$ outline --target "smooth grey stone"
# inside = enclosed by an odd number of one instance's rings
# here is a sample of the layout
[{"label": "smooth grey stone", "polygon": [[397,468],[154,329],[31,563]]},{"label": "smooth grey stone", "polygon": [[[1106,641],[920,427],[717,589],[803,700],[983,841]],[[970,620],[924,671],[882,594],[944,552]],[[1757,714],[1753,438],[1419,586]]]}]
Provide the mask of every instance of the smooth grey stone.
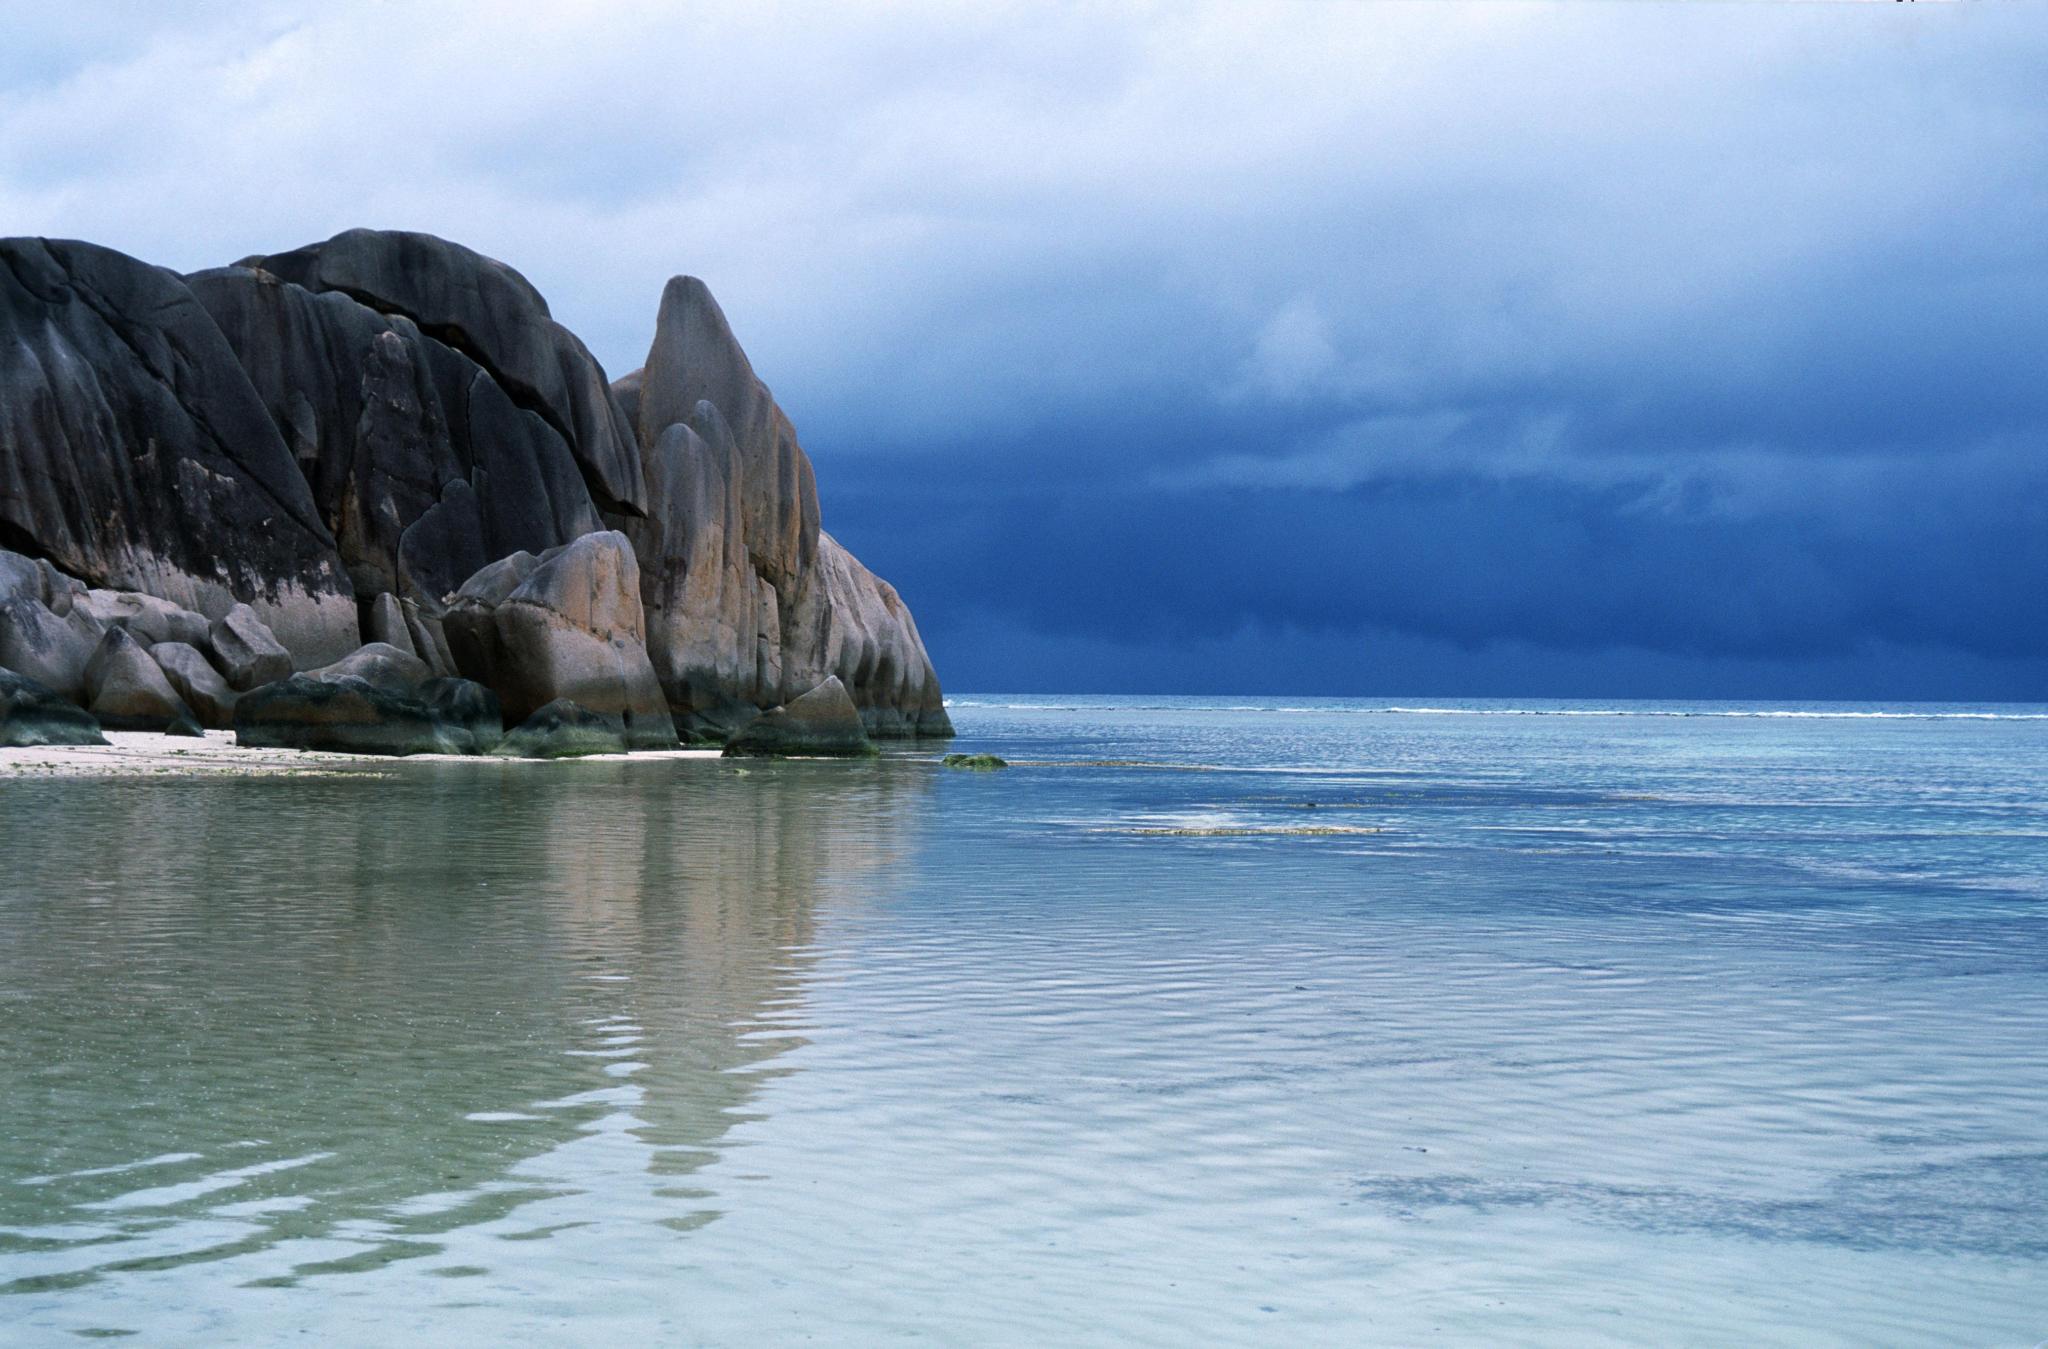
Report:
[{"label": "smooth grey stone", "polygon": [[87,701],[85,669],[106,631],[105,626],[76,605],[61,617],[39,600],[18,590],[13,597],[0,601],[0,665],[37,682],[82,705]]},{"label": "smooth grey stone", "polygon": [[859,711],[835,675],[787,705],[766,712],[735,734],[725,747],[724,754],[733,757],[761,757],[785,755],[863,757],[879,753],[865,733]]},{"label": "smooth grey stone", "polygon": [[387,591],[377,595],[370,607],[365,632],[369,642],[391,646],[409,656],[424,658],[424,653],[419,652],[414,644],[406,618],[397,596]]},{"label": "smooth grey stone", "polygon": [[0,748],[107,744],[96,719],[47,685],[9,669],[0,669]]},{"label": "smooth grey stone", "polygon": [[640,577],[632,546],[623,534],[608,531],[589,535],[532,559],[519,554],[487,568],[458,591],[442,621],[457,668],[498,693],[508,721],[522,721],[544,705],[564,698],[589,710],[619,717],[632,749],[668,749],[678,744],[673,717],[645,649]]},{"label": "smooth grey stone", "polygon": [[197,647],[183,642],[159,642],[148,651],[174,690],[203,726],[218,729],[232,727],[237,694]]},{"label": "smooth grey stone", "polygon": [[270,631],[253,609],[245,605],[236,605],[211,625],[209,643],[215,661],[231,688],[243,692],[288,676],[293,670],[292,656]]},{"label": "smooth grey stone", "polygon": [[834,675],[845,685],[871,735],[942,736],[952,732],[938,681],[918,632],[899,597],[821,530],[813,472],[790,423],[756,374],[710,291],[696,278],[676,277],[665,288],[646,365],[614,384],[614,397],[636,420],[650,498],[645,519],[615,522],[633,539],[643,571],[649,655],[679,725],[695,735],[731,728],[735,711],[772,707]]},{"label": "smooth grey stone", "polygon": [[145,646],[171,640],[201,647],[209,641],[210,624],[205,616],[154,596],[138,592],[92,589],[74,602],[105,626],[121,626]]},{"label": "smooth grey stone", "polygon": [[87,707],[103,727],[110,729],[159,731],[192,714],[168,680],[160,666],[126,629],[110,627],[86,665]]},{"label": "smooth grey stone", "polygon": [[414,654],[383,643],[371,643],[330,665],[306,672],[313,677],[325,680],[357,678],[391,693],[407,696],[415,695],[420,686],[433,676],[431,669]]}]

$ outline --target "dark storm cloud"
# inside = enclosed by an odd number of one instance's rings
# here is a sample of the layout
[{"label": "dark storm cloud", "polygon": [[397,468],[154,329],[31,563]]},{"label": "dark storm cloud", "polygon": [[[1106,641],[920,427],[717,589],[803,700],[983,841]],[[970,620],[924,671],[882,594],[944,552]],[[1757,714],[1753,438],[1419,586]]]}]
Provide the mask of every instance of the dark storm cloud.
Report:
[{"label": "dark storm cloud", "polygon": [[2036,93],[2048,22],[2024,6],[1205,5],[1152,11],[1034,5],[778,11],[771,7],[401,6],[364,2],[139,18],[103,42],[24,12],[0,74],[0,208],[13,231],[88,235],[187,268],[368,223],[434,229],[520,264],[616,374],[639,364],[662,279],[681,270],[707,277],[816,458],[829,527],[905,592],[944,670],[992,685],[1011,667],[1042,687],[1425,687],[1508,693],[1578,681],[1616,691],[2047,696],[2048,472],[2048,108]]}]

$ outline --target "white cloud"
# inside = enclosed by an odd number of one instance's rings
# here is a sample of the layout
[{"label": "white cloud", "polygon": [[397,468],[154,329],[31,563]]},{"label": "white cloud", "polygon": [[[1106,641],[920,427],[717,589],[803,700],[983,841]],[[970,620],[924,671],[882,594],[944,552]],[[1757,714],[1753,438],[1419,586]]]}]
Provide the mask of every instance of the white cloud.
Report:
[{"label": "white cloud", "polygon": [[[843,441],[965,442],[1020,419],[1082,418],[1115,403],[1352,400],[1357,417],[1416,416],[1573,376],[1626,382],[1646,352],[1699,361],[1705,380],[1762,379],[1808,339],[1788,291],[1864,286],[1893,250],[1927,248],[1965,228],[1978,266],[2008,266],[2038,194],[2045,114],[2021,76],[2038,67],[2048,26],[2018,7],[1997,7],[1201,4],[1179,6],[644,4],[355,0],[263,5],[123,6],[80,38],[28,0],[3,0],[0,25],[16,43],[0,75],[0,220],[8,231],[86,236],[186,269],[296,244],[357,224],[428,228],[524,269],[617,374],[639,362],[662,281],[677,270],[706,276],[799,422]],[[1301,450],[1248,444],[1246,456]]]}]

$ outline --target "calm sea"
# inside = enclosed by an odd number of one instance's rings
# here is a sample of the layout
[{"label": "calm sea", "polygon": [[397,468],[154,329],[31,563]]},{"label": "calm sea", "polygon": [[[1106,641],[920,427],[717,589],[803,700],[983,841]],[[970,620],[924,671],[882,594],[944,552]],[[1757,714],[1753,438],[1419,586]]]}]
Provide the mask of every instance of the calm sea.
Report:
[{"label": "calm sea", "polygon": [[928,751],[864,763],[414,764],[291,780],[0,781],[0,1342],[219,1344],[1474,1344],[2030,1345],[2048,1338],[2048,708],[964,697],[953,701],[961,742],[1014,760],[1002,773],[944,771]]}]

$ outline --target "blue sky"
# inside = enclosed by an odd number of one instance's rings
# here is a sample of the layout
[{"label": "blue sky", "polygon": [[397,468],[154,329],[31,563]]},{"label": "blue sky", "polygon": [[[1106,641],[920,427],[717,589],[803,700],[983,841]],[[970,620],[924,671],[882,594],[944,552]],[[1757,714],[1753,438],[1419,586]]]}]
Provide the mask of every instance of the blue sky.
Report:
[{"label": "blue sky", "polygon": [[2048,699],[2048,107],[2048,10],[2023,4],[1661,4],[717,5],[103,4],[65,9],[3,0],[0,19],[0,230],[93,238],[183,269],[292,245],[359,224],[434,230],[520,266],[617,376],[641,362],[663,279],[687,271],[709,281],[815,459],[827,525],[910,600],[949,688],[1273,693]]}]

